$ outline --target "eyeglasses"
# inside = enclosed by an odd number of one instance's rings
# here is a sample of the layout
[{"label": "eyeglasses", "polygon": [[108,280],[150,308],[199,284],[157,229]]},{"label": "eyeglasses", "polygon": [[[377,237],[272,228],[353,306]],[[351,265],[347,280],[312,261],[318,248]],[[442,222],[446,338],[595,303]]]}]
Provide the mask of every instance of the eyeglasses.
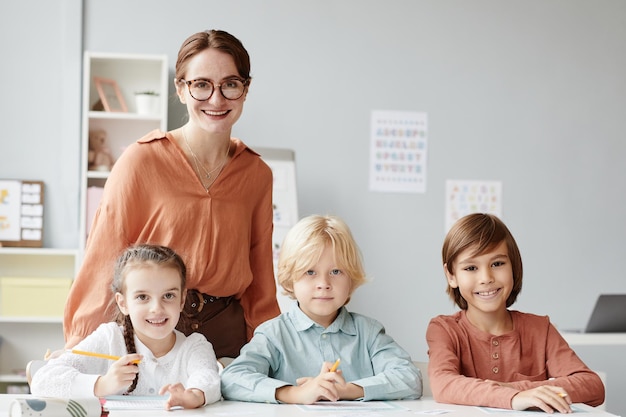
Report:
[{"label": "eyeglasses", "polygon": [[243,80],[235,78],[228,79],[219,84],[214,84],[211,80],[199,79],[187,81],[183,79],[179,80],[187,85],[190,94],[195,100],[202,101],[209,100],[217,87],[220,91],[223,97],[229,100],[236,100],[242,97],[249,82],[249,79]]}]

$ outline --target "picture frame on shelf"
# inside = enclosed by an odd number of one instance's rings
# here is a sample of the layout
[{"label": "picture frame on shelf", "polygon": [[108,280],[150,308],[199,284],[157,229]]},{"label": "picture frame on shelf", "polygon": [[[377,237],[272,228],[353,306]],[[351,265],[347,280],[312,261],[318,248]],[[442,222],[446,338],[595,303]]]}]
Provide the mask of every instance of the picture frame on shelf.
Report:
[{"label": "picture frame on shelf", "polygon": [[124,98],[116,81],[111,79],[99,77],[94,77],[94,81],[101,102],[105,111],[110,112],[127,112],[127,107]]}]

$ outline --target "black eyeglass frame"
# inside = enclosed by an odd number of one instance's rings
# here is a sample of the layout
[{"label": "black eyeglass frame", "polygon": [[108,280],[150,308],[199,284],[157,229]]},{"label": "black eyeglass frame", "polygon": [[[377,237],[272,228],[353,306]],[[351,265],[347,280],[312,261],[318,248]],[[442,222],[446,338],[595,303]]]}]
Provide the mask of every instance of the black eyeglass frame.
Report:
[{"label": "black eyeglass frame", "polygon": [[[245,79],[235,78],[230,78],[225,80],[218,84],[214,84],[211,80],[206,79],[202,79],[186,80],[181,78],[179,81],[187,85],[189,93],[191,97],[198,101],[206,101],[210,99],[216,90],[219,90],[222,97],[228,100],[237,100],[241,98],[245,93],[251,79],[249,78]],[[209,83],[212,87],[211,94],[207,98],[202,100],[197,98],[192,94],[191,89],[191,84],[197,81],[203,81]],[[233,80],[240,81],[243,85],[243,89],[241,95],[235,98],[229,98],[225,96],[222,90],[222,84]]]}]

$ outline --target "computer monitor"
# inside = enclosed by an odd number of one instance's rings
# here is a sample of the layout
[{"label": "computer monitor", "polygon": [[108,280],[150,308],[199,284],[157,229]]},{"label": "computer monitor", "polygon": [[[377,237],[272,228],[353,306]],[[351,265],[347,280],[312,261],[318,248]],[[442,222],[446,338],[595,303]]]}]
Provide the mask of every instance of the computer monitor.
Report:
[{"label": "computer monitor", "polygon": [[585,329],[585,333],[609,333],[622,332],[626,333],[626,294],[601,294],[598,298],[589,320]]}]

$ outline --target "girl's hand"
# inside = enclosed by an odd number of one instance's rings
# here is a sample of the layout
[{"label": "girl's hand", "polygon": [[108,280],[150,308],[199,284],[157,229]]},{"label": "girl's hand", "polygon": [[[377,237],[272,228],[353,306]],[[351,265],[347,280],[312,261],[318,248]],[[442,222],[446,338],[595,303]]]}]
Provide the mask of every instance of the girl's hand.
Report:
[{"label": "girl's hand", "polygon": [[573,412],[570,406],[572,402],[566,391],[560,387],[548,385],[538,387],[520,392],[513,397],[511,405],[512,409],[517,410],[523,410],[535,407],[551,414],[557,411],[564,414]]},{"label": "girl's hand", "polygon": [[116,394],[130,387],[134,380],[138,372],[138,367],[135,362],[142,360],[143,356],[139,354],[135,353],[123,356],[112,364],[105,375],[99,377],[96,381],[94,388],[94,395],[100,397]]},{"label": "girl's hand", "polygon": [[165,409],[170,410],[174,407],[179,406],[188,409],[198,408],[204,405],[205,401],[204,393],[200,390],[195,388],[185,389],[181,383],[174,384],[168,384],[162,387],[159,392],[159,396],[168,393],[171,395],[165,404]]}]

